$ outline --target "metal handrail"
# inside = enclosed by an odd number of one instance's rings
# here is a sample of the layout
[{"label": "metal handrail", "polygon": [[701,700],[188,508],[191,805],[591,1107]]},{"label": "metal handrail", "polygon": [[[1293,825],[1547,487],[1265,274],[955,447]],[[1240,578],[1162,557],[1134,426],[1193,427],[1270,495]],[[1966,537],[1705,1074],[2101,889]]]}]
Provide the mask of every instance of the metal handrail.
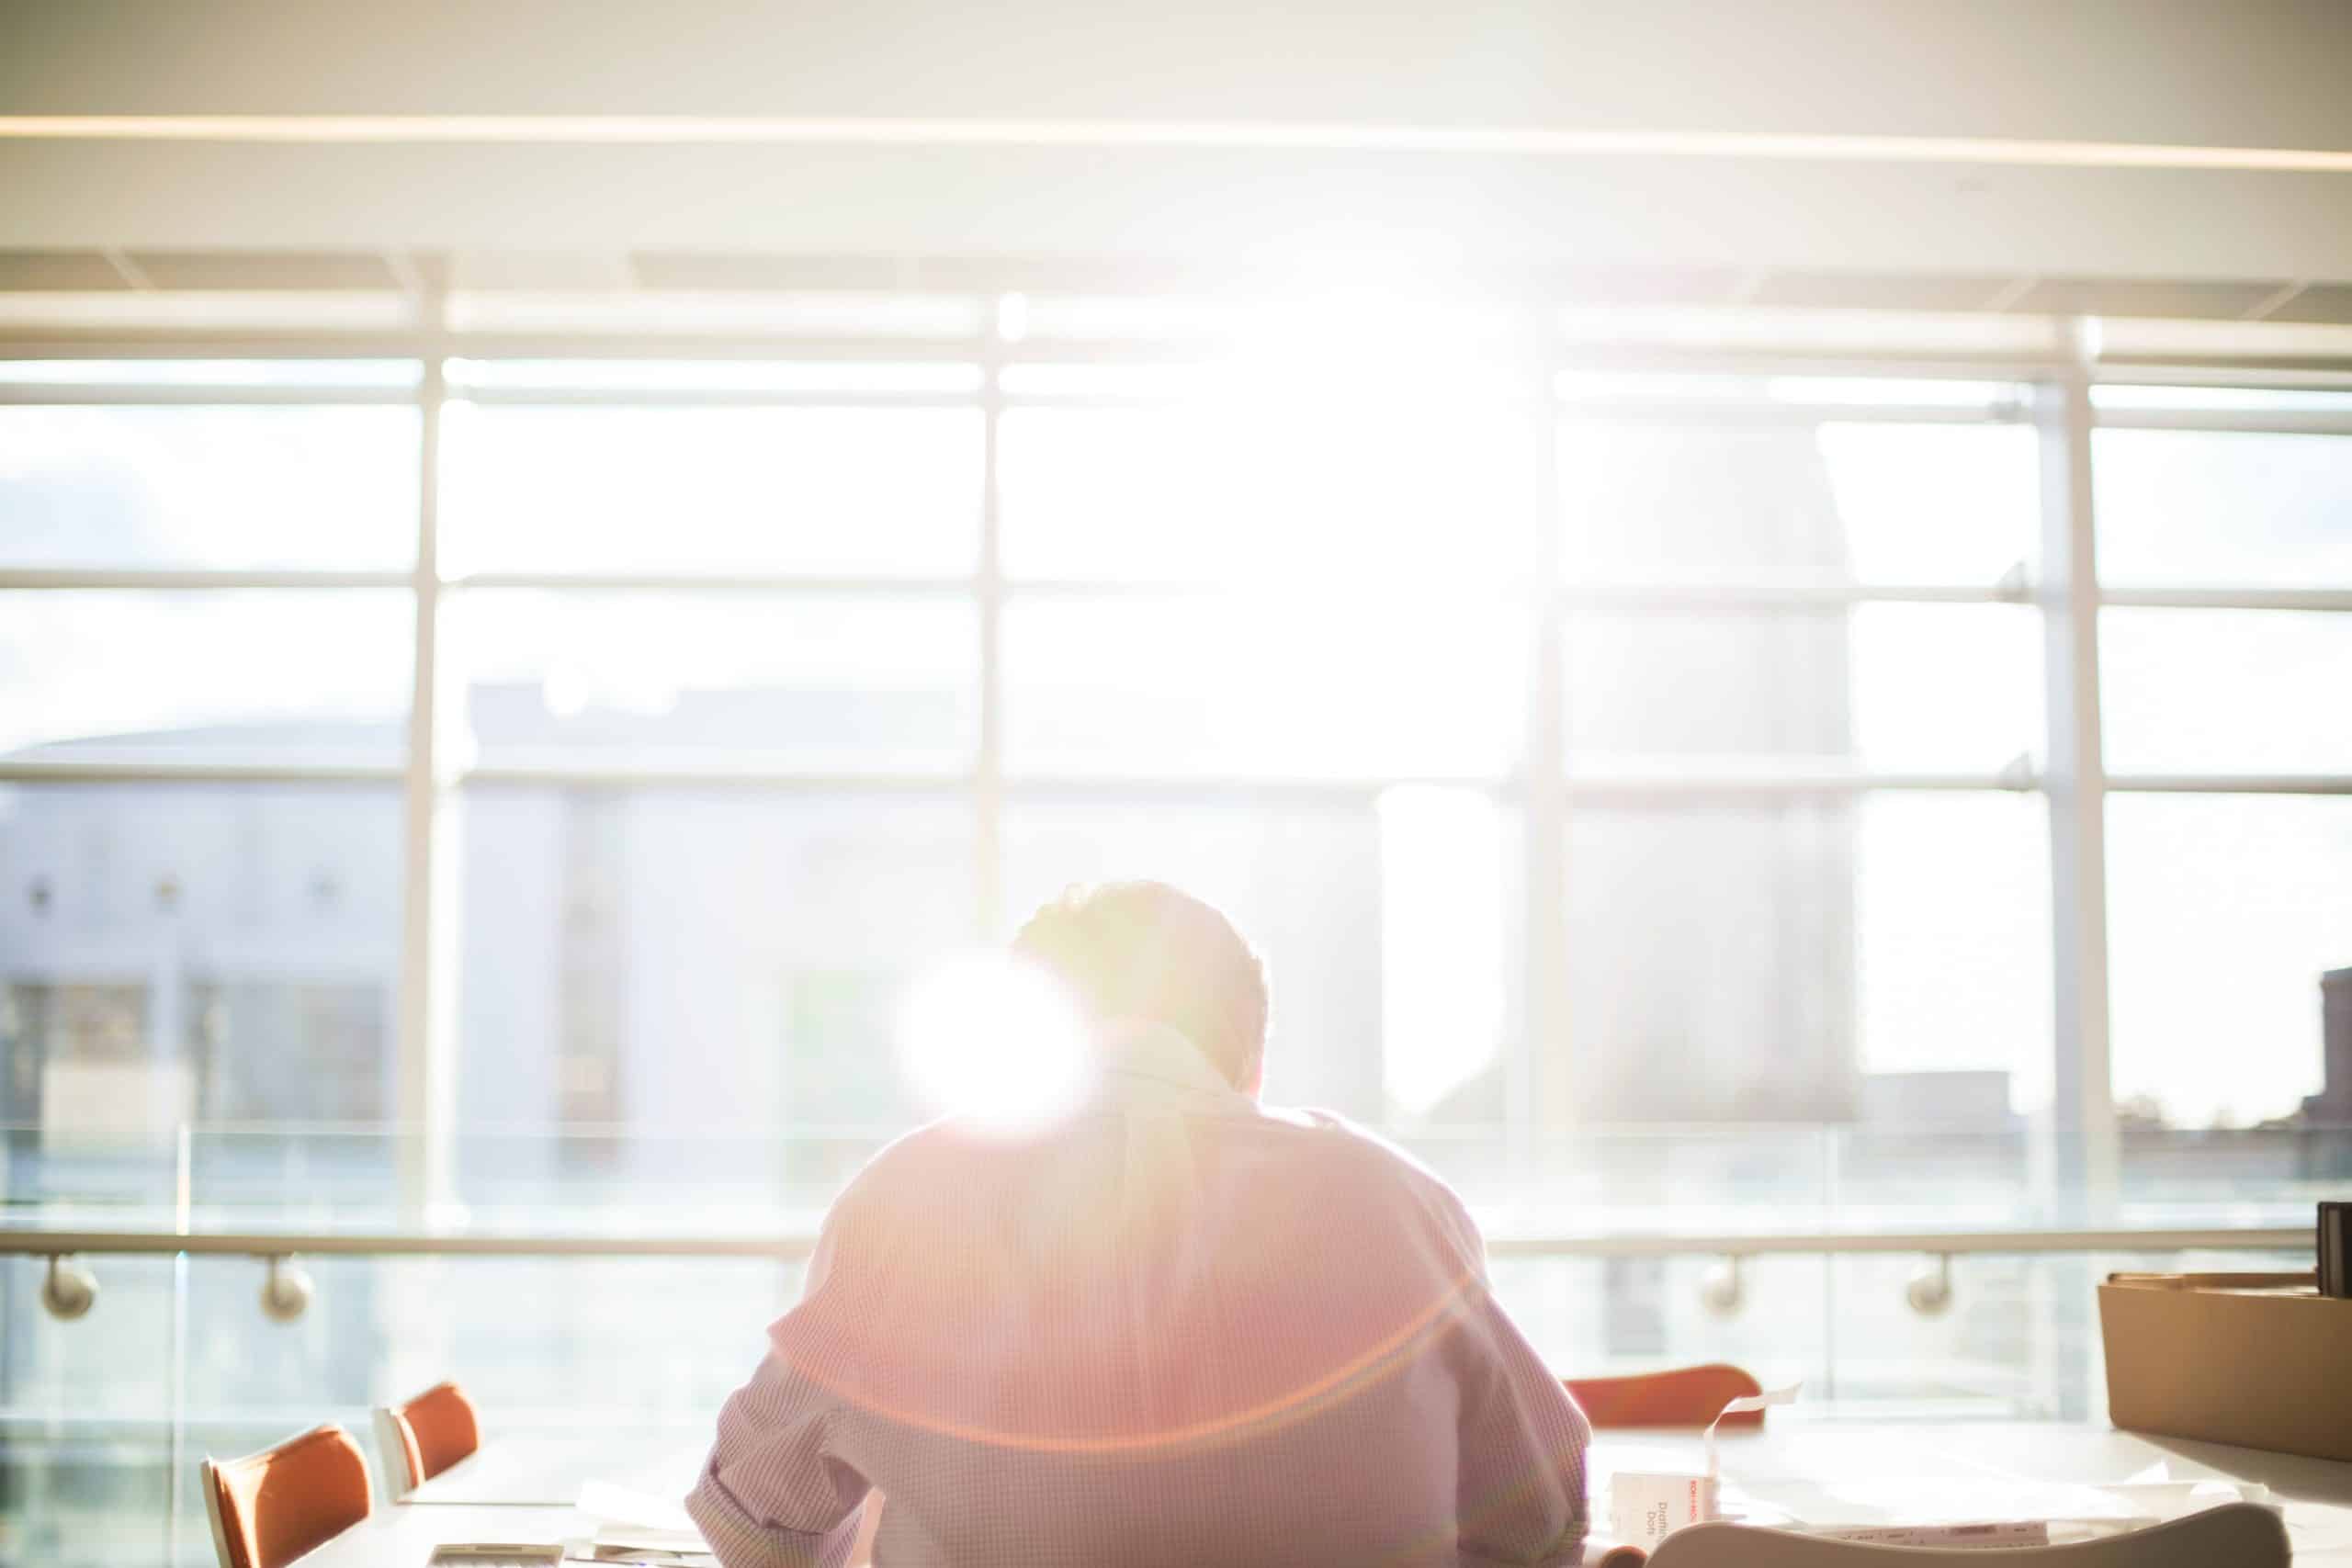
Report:
[{"label": "metal handrail", "polygon": [[[2160,1253],[2191,1251],[2299,1251],[2314,1245],[2309,1226],[2281,1227],[2036,1229],[1961,1231],[1664,1234],[1538,1233],[1490,1235],[1487,1250],[1494,1258],[1528,1258],[1899,1254],[2010,1256],[2079,1253]],[[321,1256],[611,1257],[617,1258],[804,1258],[814,1249],[817,1234],[718,1235],[444,1234],[413,1231],[350,1232],[275,1232],[74,1231],[0,1229],[0,1256],[223,1255],[265,1258]]]}]

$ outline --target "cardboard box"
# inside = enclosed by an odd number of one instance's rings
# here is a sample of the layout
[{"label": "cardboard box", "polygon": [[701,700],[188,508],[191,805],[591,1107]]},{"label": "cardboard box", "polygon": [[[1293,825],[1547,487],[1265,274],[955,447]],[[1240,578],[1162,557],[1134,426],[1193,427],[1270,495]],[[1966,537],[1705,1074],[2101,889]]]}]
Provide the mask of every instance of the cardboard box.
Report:
[{"label": "cardboard box", "polygon": [[2098,1289],[2110,1414],[2116,1427],[2137,1431],[2337,1460],[2352,1460],[2352,1300],[2321,1297],[2312,1274],[2112,1274]]}]

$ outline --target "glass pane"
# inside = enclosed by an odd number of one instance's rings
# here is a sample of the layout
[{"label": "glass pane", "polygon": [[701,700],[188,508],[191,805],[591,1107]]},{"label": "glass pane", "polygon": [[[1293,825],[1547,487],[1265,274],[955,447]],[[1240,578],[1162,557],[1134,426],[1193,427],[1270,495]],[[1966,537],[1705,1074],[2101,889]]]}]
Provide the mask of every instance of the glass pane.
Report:
[{"label": "glass pane", "polygon": [[2046,1101],[2052,1032],[2050,909],[2047,813],[2043,800],[2027,794],[1876,794],[1861,800],[1858,813],[1855,943],[1866,1122],[1960,1133],[1992,1133],[2009,1128],[2008,1107]]},{"label": "glass pane", "polygon": [[2107,585],[2239,585],[2291,588],[2352,585],[2352,439],[2333,435],[2109,429],[2093,434],[2100,577]]},{"label": "glass pane", "polygon": [[[2246,1123],[2291,1114],[2324,1087],[2321,974],[2352,964],[2352,798],[2153,795],[2110,795],[2108,848],[2113,1082],[2120,1107],[2133,1120],[2188,1127]],[[2352,1063],[2340,1063],[2319,1120],[2352,1123]]]},{"label": "glass pane", "polygon": [[2352,725],[2344,721],[2347,692],[2352,694],[2352,615],[2294,612],[2109,609],[2100,617],[2106,761],[2109,769],[2226,773],[2352,771]]},{"label": "glass pane", "polygon": [[11,1201],[40,1194],[96,1203],[150,1224],[171,1223],[173,1130],[190,1120],[286,1125],[390,1118],[393,1021],[402,888],[400,799],[394,787],[137,784],[0,787],[0,1118],[37,1136],[10,1179]]},{"label": "glass pane", "polygon": [[[1506,1057],[1519,1029],[1517,960],[1521,903],[1515,825],[1482,795],[1473,807],[1447,792],[1439,799],[1385,800],[1382,808],[1017,802],[1006,808],[1004,829],[1006,908],[1015,923],[1073,885],[1136,878],[1168,880],[1222,909],[1265,962],[1272,1002],[1264,1092],[1269,1102],[1323,1106],[1406,1130],[1442,1123],[1476,1123],[1482,1136],[1415,1147],[1464,1188],[1503,1197]],[[1453,990],[1455,1030],[1441,1041],[1423,1029],[1427,1009],[1408,1004],[1441,987]],[[1423,941],[1428,922],[1413,919],[1437,908],[1456,926],[1442,943]]]},{"label": "glass pane", "polygon": [[281,591],[133,592],[27,591],[0,595],[0,752],[36,745],[75,755],[165,754],[181,759],[300,758],[324,761],[397,762],[412,683],[413,610],[401,590]]},{"label": "glass pane", "polygon": [[[383,1123],[396,1119],[396,1096],[390,1075],[394,1002],[388,972],[368,980],[209,974],[189,983],[186,1002],[192,1048],[203,1056],[198,1097],[198,1119],[213,1123],[305,1122]],[[312,897],[332,904],[339,896],[330,878],[313,878]],[[389,942],[398,908],[388,900],[377,913],[388,919],[380,936]]]},{"label": "glass pane", "polygon": [[1173,599],[1023,600],[1008,606],[1003,624],[1007,767],[1016,773],[1232,774],[1310,777],[1496,776],[1512,765],[1524,725],[1525,617],[1510,604],[1435,592],[1409,602]]},{"label": "glass pane", "polygon": [[[9,1330],[0,1343],[0,1547],[10,1562],[56,1564],[60,1568],[114,1568],[124,1563],[170,1563],[176,1568],[213,1558],[190,1460],[183,1483],[175,1474],[172,1428],[175,1262],[167,1258],[114,1257],[85,1260],[99,1281],[99,1294],[90,1315],[74,1322],[56,1322],[37,1305],[45,1259],[14,1256],[0,1263],[0,1283],[11,1303]],[[177,1530],[182,1550],[175,1560],[171,1551],[175,1483],[196,1512]]]},{"label": "glass pane", "polygon": [[750,571],[909,575],[968,573],[976,567],[981,492],[981,424],[978,411],[956,409],[485,407],[457,403],[447,411],[443,557],[447,571],[712,572]]},{"label": "glass pane", "polygon": [[1901,425],[1846,422],[1811,427],[1736,428],[1572,423],[1563,427],[1565,568],[1572,581],[1834,585],[1852,582],[1989,584],[2038,556],[2037,458],[2030,431],[2012,425]]},{"label": "glass pane", "polygon": [[405,569],[413,559],[418,520],[419,417],[414,408],[223,406],[0,406],[0,564],[30,567]]},{"label": "glass pane", "polygon": [[[1898,973],[1870,973],[1881,949],[1930,930],[1931,921],[1903,929],[1866,910],[1862,942],[1865,1071],[1860,1118],[1852,1125],[1823,1130],[1830,1144],[1818,1222],[1826,1228],[1857,1230],[1996,1229],[2050,1224],[2043,1125],[2035,1114],[2049,1100],[2049,960],[2017,951],[2023,973],[1991,977],[1993,995],[1968,998],[1958,1010],[1962,1016],[1995,1017],[1998,1027],[2017,1021],[2024,1030],[2014,1047],[2008,1039],[1905,1038],[1890,1028],[1881,991]],[[1793,1207],[1783,1207],[1786,1226],[1813,1224]],[[2046,935],[2046,919],[2026,922]]]},{"label": "glass pane", "polygon": [[1550,460],[1540,421],[1471,400],[1444,408],[1345,401],[1313,418],[1295,404],[1235,412],[1015,408],[1002,418],[1003,562],[1009,576],[1121,581],[1363,577],[1492,579],[1524,571]]},{"label": "glass pane", "polygon": [[2043,702],[2038,624],[2028,609],[2002,605],[1866,604],[1846,609],[1675,616],[1589,615],[1571,620],[1567,637],[1568,740],[1576,766],[1596,759],[1777,760],[1894,770],[1997,769],[2041,743]]},{"label": "glass pane", "polygon": [[737,1198],[750,1182],[769,1225],[784,1192],[820,1204],[846,1174],[915,1119],[897,1073],[893,1031],[901,992],[914,973],[976,938],[971,813],[965,803],[662,789],[552,789],[474,786],[465,790],[458,832],[464,857],[459,1124],[485,1129],[620,1128],[651,1136],[612,1144],[470,1145],[467,1195],[478,1218],[492,1205],[521,1224],[564,1204],[673,1224],[679,1182],[697,1173]]},{"label": "glass pane", "polygon": [[1982,1133],[2006,1129],[2022,1076],[2032,1093],[2048,1050],[2047,851],[2033,801],[1939,795],[1739,807],[1577,808],[1570,812],[1567,858],[1568,981],[1581,1104],[1596,1121],[1847,1120],[1856,1114]]},{"label": "glass pane", "polygon": [[830,599],[467,589],[447,602],[444,656],[469,738],[482,762],[554,756],[658,765],[666,760],[713,759],[807,770],[910,768],[945,772],[967,766],[977,737],[977,615],[968,602],[936,599]]}]

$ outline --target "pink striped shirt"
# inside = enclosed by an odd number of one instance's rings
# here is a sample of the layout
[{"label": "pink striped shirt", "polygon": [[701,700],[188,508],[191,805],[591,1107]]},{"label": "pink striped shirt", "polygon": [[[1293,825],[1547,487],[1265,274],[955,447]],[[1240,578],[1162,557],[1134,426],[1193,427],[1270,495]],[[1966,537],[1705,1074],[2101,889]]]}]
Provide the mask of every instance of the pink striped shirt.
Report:
[{"label": "pink striped shirt", "polygon": [[887,1148],[852,1184],[829,1214],[801,1303],[771,1326],[769,1354],[720,1413],[716,1443],[687,1506],[727,1568],[844,1563],[870,1488],[885,1495],[874,1559],[883,1568],[1108,1568],[1112,1565],[1575,1563],[1586,1529],[1585,1418],[1490,1294],[1479,1234],[1451,1190],[1408,1157],[1329,1115],[1265,1111],[1230,1088],[1180,1036],[1164,1032],[1125,1039],[1091,1106],[1050,1134],[1014,1144],[986,1139],[954,1121],[932,1125]]}]

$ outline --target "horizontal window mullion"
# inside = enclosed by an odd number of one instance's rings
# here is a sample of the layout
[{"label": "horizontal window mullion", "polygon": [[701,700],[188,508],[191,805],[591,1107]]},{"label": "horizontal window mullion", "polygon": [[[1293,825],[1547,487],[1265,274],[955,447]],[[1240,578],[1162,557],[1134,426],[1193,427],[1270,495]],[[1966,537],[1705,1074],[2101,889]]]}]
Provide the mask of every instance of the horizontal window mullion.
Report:
[{"label": "horizontal window mullion", "polygon": [[[808,793],[956,795],[976,787],[970,773],[854,773],[734,765],[637,765],[584,761],[475,764],[448,781],[462,785],[645,788],[728,786]],[[1287,779],[1271,776],[1155,777],[1014,774],[1002,786],[1008,797],[1033,800],[1132,799],[1173,802],[1362,802],[1400,787],[1461,788],[1514,799],[1521,791],[1515,779],[1418,775],[1340,780]],[[2030,793],[2042,787],[2038,775],[2007,773],[1570,776],[1564,786],[1571,800],[1670,804],[1912,791]],[[396,784],[404,776],[401,764],[257,760],[70,759],[22,754],[0,759],[0,784]],[[2113,793],[2352,795],[2352,774],[2110,773],[2106,785]]]},{"label": "horizontal window mullion", "polygon": [[1820,586],[1655,581],[1637,583],[1576,583],[1561,589],[1564,604],[1572,611],[1604,612],[1831,609],[1864,604],[2014,604],[2032,603],[2031,587],[2021,582],[1981,585],[1891,584],[1828,584]]},{"label": "horizontal window mullion", "polygon": [[2207,589],[2187,588],[2120,588],[2101,590],[2098,600],[2100,607],[2268,610],[2314,612],[2352,612],[2352,589],[2328,590]]},{"label": "horizontal window mullion", "polygon": [[456,771],[447,782],[461,786],[591,788],[750,788],[790,793],[956,795],[975,787],[971,773],[918,773],[830,772],[718,761],[675,763],[606,762],[584,756],[578,760],[477,762]]},{"label": "horizontal window mullion", "polygon": [[1998,425],[2024,423],[2022,406],[1924,404],[1826,404],[1703,400],[1638,397],[1621,399],[1581,397],[1557,400],[1563,418],[1597,423],[1646,423],[1677,426],[1777,428],[1837,423]]},{"label": "horizontal window mullion", "polygon": [[[1057,410],[1184,413],[1207,409],[1231,409],[1250,404],[1251,398],[1243,385],[1238,383],[1192,389],[1148,390],[1053,390],[1007,391],[1001,395],[1001,405],[1009,411]],[[1324,410],[1404,400],[1350,391],[1344,393],[1307,389],[1295,401]],[[1482,397],[1474,400],[1476,407],[1499,413],[1548,408],[1554,400],[1541,394]]]},{"label": "horizontal window mullion", "polygon": [[2340,435],[2352,436],[2352,412],[2272,410],[2179,409],[2107,409],[2094,412],[2093,429],[2163,431],[2197,433]]},{"label": "horizontal window mullion", "polygon": [[859,597],[977,593],[979,580],[967,576],[834,576],[765,572],[745,573],[602,573],[507,571],[469,572],[441,579],[439,586],[446,593],[476,590],[516,590],[725,594],[765,594],[813,597]]},{"label": "horizontal window mullion", "polygon": [[[802,793],[960,795],[978,789],[978,773],[843,773],[732,765],[605,763],[585,760],[479,763],[458,772],[451,781],[460,786],[655,788],[738,787]],[[1368,804],[1386,790],[1415,785],[1472,790],[1505,796],[1516,795],[1519,787],[1510,780],[1416,776],[1323,780],[1239,774],[1199,777],[1013,773],[998,785],[1007,800],[1043,803],[1065,801],[1146,801],[1161,804]]]},{"label": "horizontal window mullion", "polygon": [[1633,774],[1577,774],[1572,770],[1564,785],[1569,798],[1576,802],[1671,805],[1814,797],[1840,797],[1881,792],[1977,792],[2031,793],[2042,787],[2039,774],[2019,768],[1993,772],[1910,773],[1883,772],[1788,773],[1689,773]]},{"label": "horizontal window mullion", "polygon": [[699,408],[763,409],[967,409],[980,406],[981,390],[797,390],[708,388],[548,388],[453,386],[448,400],[484,407],[695,409]]},{"label": "horizontal window mullion", "polygon": [[33,752],[0,757],[0,784],[143,784],[398,785],[406,772],[400,761],[361,762],[217,759],[165,759],[154,757],[88,758],[45,757]]},{"label": "horizontal window mullion", "polygon": [[112,590],[148,592],[408,588],[413,584],[413,573],[406,570],[356,570],[295,569],[219,569],[0,568],[0,592]]},{"label": "horizontal window mullion", "polygon": [[1199,777],[1023,773],[1007,774],[1000,788],[1007,800],[1021,803],[1140,802],[1159,805],[1368,806],[1389,789],[1425,787],[1476,792],[1502,798],[1515,798],[1521,790],[1511,779],[1419,775],[1371,778],[1312,779],[1249,774],[1206,775]]},{"label": "horizontal window mullion", "polygon": [[387,387],[118,383],[0,381],[0,406],[226,407],[231,406],[288,407],[340,406],[414,408],[420,394],[413,388]]},{"label": "horizontal window mullion", "polygon": [[2108,793],[2338,795],[2352,795],[2352,774],[2310,773],[2198,773],[2135,771],[2108,773],[2104,784]]}]

